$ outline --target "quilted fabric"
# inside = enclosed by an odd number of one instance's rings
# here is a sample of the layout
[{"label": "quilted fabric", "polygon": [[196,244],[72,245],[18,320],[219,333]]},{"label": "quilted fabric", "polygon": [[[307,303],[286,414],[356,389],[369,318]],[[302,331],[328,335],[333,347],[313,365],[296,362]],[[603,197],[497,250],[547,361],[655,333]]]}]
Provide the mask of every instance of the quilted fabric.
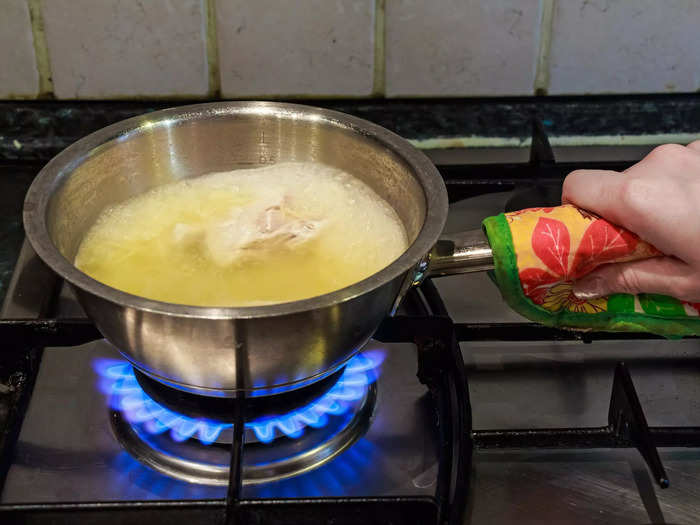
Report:
[{"label": "quilted fabric", "polygon": [[700,334],[700,304],[683,302],[671,297],[649,294],[617,294],[607,297],[589,300],[577,299],[572,292],[573,282],[603,264],[628,261],[662,255],[659,251],[633,234],[595,215],[570,205],[548,208],[533,208],[491,217],[484,221],[484,227],[494,252],[495,269],[493,276],[506,302],[525,317],[549,326],[582,330],[625,331],[640,331],[675,337]]}]

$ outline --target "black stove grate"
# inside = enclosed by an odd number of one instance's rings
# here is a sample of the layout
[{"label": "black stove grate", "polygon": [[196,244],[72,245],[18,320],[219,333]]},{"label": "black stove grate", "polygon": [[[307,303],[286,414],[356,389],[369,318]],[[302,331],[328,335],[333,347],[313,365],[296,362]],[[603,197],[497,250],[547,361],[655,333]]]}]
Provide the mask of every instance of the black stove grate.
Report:
[{"label": "black stove grate", "polygon": [[[344,498],[246,500],[241,497],[242,479],[243,433],[246,403],[233,403],[234,438],[231,449],[230,476],[226,499],[191,502],[141,502],[26,505],[0,505],[0,515],[8,522],[31,523],[35,522],[68,523],[80,520],[90,523],[125,523],[131,521],[158,523],[177,523],[198,522],[236,524],[263,523],[276,525],[310,523],[350,524],[360,521],[371,524],[432,523],[460,523],[466,499],[468,478],[460,473],[469,472],[471,459],[470,412],[462,359],[457,342],[453,323],[446,317],[429,317],[427,310],[423,316],[414,318],[408,324],[404,318],[387,319],[380,330],[381,338],[386,341],[415,342],[419,350],[418,368],[420,379],[432,392],[437,410],[440,435],[440,459],[437,490],[434,498],[416,497]],[[38,346],[73,346],[102,337],[89,322],[82,320],[13,320],[0,322],[0,332],[7,349],[10,341]],[[23,415],[19,407],[8,423],[16,430],[6,435],[16,439]],[[14,442],[7,438],[0,453],[4,459],[11,457]],[[19,354],[26,353],[29,346],[16,345],[12,352]],[[8,471],[5,466],[0,483]],[[421,304],[414,296],[414,303]]]},{"label": "black stove grate", "polygon": [[[481,449],[506,448],[638,448],[661,487],[670,484],[655,446],[700,448],[700,427],[648,427],[630,375],[623,362],[616,365],[607,426],[603,427],[513,430],[473,430],[467,381],[459,341],[532,341],[579,340],[584,343],[614,339],[634,340],[655,338],[645,334],[570,333],[527,323],[453,323],[433,283],[428,281],[408,295],[409,310],[418,314],[386,319],[374,336],[382,342],[414,342],[418,349],[417,375],[433,395],[439,432],[440,457],[437,488],[434,497],[337,498],[248,500],[241,498],[245,403],[233,403],[234,437],[231,452],[229,484],[226,499],[189,501],[0,505],[1,523],[147,523],[296,524],[343,524],[461,523],[468,498],[472,453]],[[80,319],[46,319],[38,320],[1,320],[0,385],[10,385],[0,393],[0,491],[4,482],[44,347],[74,346],[102,337],[90,322]],[[625,169],[630,163],[556,163],[542,126],[534,120],[530,163],[519,164],[447,166],[440,168],[446,182],[451,202],[479,194],[510,189],[527,189],[529,196],[552,194],[548,188],[558,187],[566,174],[573,169],[590,168]]]}]

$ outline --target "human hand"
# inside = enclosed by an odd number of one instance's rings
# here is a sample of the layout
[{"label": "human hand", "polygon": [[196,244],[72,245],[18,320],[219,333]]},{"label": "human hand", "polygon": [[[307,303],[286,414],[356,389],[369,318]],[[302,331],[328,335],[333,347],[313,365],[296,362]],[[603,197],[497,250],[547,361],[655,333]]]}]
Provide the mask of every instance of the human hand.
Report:
[{"label": "human hand", "polygon": [[700,139],[685,147],[673,144],[659,146],[639,162],[622,173],[602,170],[577,170],[568,175],[563,184],[562,201],[595,213],[606,219],[635,233],[643,240],[652,244],[666,255],[644,260],[604,265],[574,283],[574,294],[581,299],[590,299],[615,293],[655,293],[668,295],[690,302],[700,302]]}]

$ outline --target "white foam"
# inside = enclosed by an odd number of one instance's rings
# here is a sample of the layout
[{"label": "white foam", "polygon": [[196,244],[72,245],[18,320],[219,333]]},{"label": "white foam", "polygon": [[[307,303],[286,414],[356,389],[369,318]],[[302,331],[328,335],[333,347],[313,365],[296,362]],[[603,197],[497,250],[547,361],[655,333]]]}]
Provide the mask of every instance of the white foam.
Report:
[{"label": "white foam", "polygon": [[391,262],[406,249],[407,241],[405,230],[395,211],[368,186],[357,178],[340,170],[316,163],[283,163],[261,168],[216,173],[160,187],[104,212],[81,244],[75,264],[96,279],[134,294],[177,303],[208,305],[238,305],[288,301],[321,294],[349,285],[371,275]]}]

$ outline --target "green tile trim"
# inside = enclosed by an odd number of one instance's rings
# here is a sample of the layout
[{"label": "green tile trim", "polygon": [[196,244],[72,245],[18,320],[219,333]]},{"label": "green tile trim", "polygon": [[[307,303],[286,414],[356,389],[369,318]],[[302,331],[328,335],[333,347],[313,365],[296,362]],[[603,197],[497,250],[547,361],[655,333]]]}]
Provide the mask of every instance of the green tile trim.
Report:
[{"label": "green tile trim", "polygon": [[386,38],[385,21],[385,0],[375,0],[374,41],[374,59],[373,82],[373,87],[372,92],[373,96],[383,96],[385,93],[385,42]]},{"label": "green tile trim", "polygon": [[205,24],[206,51],[207,55],[209,94],[213,98],[220,98],[221,95],[218,44],[215,0],[206,0],[203,6],[205,10],[204,16]]},{"label": "green tile trim", "polygon": [[549,84],[549,70],[552,30],[555,9],[554,0],[541,0],[540,5],[541,14],[539,30],[539,42],[538,53],[536,61],[536,72],[534,84],[534,91],[536,95],[546,95]]}]

